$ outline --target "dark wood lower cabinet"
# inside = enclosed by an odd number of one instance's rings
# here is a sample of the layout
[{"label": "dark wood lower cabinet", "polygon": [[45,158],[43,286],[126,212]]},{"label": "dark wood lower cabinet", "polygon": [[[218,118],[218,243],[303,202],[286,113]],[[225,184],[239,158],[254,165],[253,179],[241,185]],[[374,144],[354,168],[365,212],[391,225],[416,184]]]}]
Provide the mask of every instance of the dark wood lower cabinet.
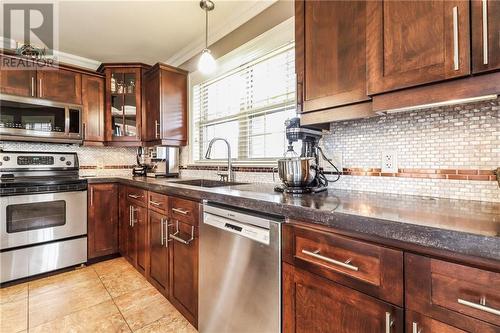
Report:
[{"label": "dark wood lower cabinet", "polygon": [[406,332],[411,333],[467,333],[467,332],[452,326],[431,318],[412,311],[406,311]]},{"label": "dark wood lower cabinet", "polygon": [[149,274],[150,280],[164,295],[168,295],[169,285],[169,252],[166,231],[166,224],[168,223],[167,216],[164,215],[151,210],[148,211],[149,230]]},{"label": "dark wood lower cabinet", "polygon": [[149,246],[147,241],[148,237],[147,226],[148,212],[147,208],[140,206],[136,205],[132,205],[133,209],[132,215],[133,219],[133,233],[135,233],[136,241],[136,268],[144,275],[146,274],[148,262],[148,256]]},{"label": "dark wood lower cabinet", "polygon": [[91,184],[88,189],[88,258],[91,259],[107,255],[113,254],[118,252],[118,188],[116,184]]},{"label": "dark wood lower cabinet", "polygon": [[[175,236],[184,240],[184,242],[170,237],[170,300],[187,319],[196,327],[197,325],[198,301],[198,228],[189,224],[183,222],[175,221],[169,229],[170,234],[176,233],[178,224],[179,233]],[[191,238],[192,232],[194,238],[188,242]]]},{"label": "dark wood lower cabinet", "polygon": [[283,332],[308,332],[326,332],[372,333],[389,332],[393,333],[404,332],[403,309],[346,287],[340,285],[285,263],[283,267]]},{"label": "dark wood lower cabinet", "polygon": [[121,255],[127,259],[131,264],[137,267],[137,223],[134,224],[135,218],[133,215],[137,213],[139,206],[127,200],[125,196],[121,193],[121,200],[123,200],[123,203],[121,203],[120,230],[120,251]]}]

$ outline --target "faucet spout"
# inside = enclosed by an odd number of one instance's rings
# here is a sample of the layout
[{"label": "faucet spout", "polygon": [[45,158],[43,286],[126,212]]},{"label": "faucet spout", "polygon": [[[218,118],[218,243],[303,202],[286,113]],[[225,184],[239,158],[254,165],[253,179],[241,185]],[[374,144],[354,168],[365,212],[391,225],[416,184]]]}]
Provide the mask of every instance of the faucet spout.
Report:
[{"label": "faucet spout", "polygon": [[[233,182],[234,182],[234,176],[232,168],[231,151],[230,143],[225,139],[216,137],[210,140],[205,157],[206,159],[210,159],[210,157],[212,149],[213,144],[217,141],[224,141],[227,147],[227,166],[228,170],[227,177],[228,181]],[[218,175],[222,176],[222,173]]]}]

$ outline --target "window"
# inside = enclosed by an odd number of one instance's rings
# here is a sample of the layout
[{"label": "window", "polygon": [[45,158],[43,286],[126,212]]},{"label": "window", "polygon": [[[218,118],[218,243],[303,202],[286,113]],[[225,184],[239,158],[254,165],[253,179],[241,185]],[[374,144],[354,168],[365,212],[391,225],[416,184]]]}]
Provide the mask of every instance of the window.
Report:
[{"label": "window", "polygon": [[[231,156],[240,161],[264,161],[274,159],[283,155],[286,145],[284,130],[284,123],[286,119],[294,117],[296,113],[295,102],[295,54],[293,42],[288,44],[218,77],[209,81],[198,84],[193,87],[192,120],[192,161],[202,161],[210,140],[215,137],[221,137],[227,139],[231,146]],[[226,146],[218,141],[213,147],[211,154],[211,159],[224,159],[226,155]]]}]

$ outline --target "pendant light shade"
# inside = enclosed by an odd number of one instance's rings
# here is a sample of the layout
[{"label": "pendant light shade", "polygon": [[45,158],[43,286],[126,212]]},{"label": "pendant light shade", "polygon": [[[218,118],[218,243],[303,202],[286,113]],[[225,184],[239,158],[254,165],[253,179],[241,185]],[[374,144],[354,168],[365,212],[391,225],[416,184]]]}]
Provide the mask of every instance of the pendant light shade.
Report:
[{"label": "pendant light shade", "polygon": [[209,74],[214,72],[216,67],[216,63],[209,49],[205,48],[202,52],[201,56],[198,63],[198,70],[199,70],[204,74]]},{"label": "pendant light shade", "polygon": [[204,74],[209,74],[214,72],[216,68],[216,64],[215,60],[212,55],[210,50],[208,48],[208,12],[214,9],[215,5],[211,0],[200,0],[200,6],[205,12],[206,23],[205,26],[205,47],[201,54],[198,64],[198,70]]}]

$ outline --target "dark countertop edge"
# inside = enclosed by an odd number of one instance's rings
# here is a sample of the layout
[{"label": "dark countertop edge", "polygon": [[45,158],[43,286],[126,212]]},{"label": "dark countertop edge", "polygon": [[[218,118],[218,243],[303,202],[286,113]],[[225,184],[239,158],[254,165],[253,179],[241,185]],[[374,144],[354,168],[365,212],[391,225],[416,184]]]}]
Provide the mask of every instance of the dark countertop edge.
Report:
[{"label": "dark countertop edge", "polygon": [[[229,193],[225,194],[185,185],[155,184],[149,183],[139,180],[117,177],[98,177],[88,179],[89,184],[106,183],[118,183],[129,185],[164,194],[180,196],[197,200],[207,200],[231,206],[261,211],[285,217],[288,223],[297,223],[308,227],[334,231],[341,234],[412,252],[440,257],[453,261],[470,263],[482,267],[500,271],[500,249],[498,237],[477,235],[465,232],[381,219],[337,212],[323,211],[314,208],[298,206],[244,197]],[[306,220],[303,216],[305,210],[309,216]],[[490,249],[499,249],[492,253]],[[243,205],[241,201],[246,201]],[[464,249],[464,244],[468,245]]]}]

